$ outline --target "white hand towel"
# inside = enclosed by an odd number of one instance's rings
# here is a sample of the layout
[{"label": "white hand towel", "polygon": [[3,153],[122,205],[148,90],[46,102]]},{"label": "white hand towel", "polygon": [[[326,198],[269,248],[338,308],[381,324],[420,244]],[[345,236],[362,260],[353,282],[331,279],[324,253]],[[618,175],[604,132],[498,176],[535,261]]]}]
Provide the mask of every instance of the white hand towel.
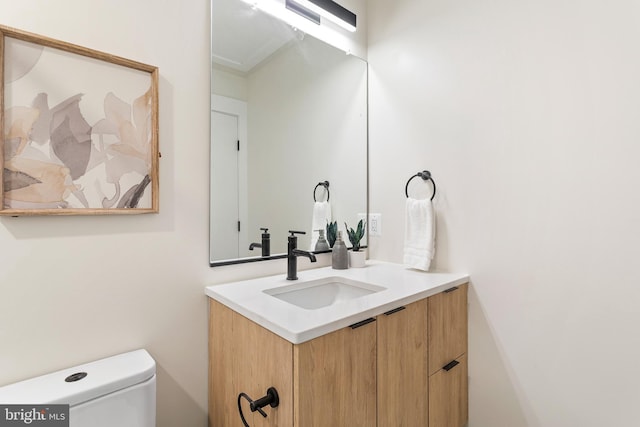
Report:
[{"label": "white hand towel", "polygon": [[319,232],[315,230],[326,230],[327,222],[331,222],[331,204],[327,201],[322,202],[315,202],[313,207],[311,242],[309,250],[311,251],[315,250],[315,246],[317,241],[319,237]]},{"label": "white hand towel", "polygon": [[406,213],[404,255],[404,265],[409,268],[413,268],[428,271],[435,252],[435,213],[430,199],[418,200],[407,197],[406,204]]}]

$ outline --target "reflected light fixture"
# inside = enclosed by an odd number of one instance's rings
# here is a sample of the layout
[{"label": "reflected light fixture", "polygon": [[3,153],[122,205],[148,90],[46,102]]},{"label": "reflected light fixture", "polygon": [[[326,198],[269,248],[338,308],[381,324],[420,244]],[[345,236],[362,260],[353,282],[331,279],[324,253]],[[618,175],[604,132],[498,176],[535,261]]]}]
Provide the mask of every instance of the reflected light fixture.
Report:
[{"label": "reflected light fixture", "polygon": [[[288,24],[293,28],[306,32],[312,31],[312,27],[320,28],[320,16],[308,10],[297,4],[293,7],[289,7],[290,0],[286,0],[286,8],[282,8],[282,2],[275,0],[241,0],[250,5],[255,10],[260,10]],[[301,11],[306,10],[306,14]],[[313,16],[315,14],[315,20]]]},{"label": "reflected light fixture", "polygon": [[[281,0],[240,0],[253,8],[266,13],[288,24],[295,30],[310,35],[350,54],[352,45],[349,34],[336,28],[325,25],[320,25],[320,19],[319,15],[309,11],[310,16],[305,16],[290,7],[285,7],[285,1]],[[293,3],[295,0],[286,0],[286,3]],[[301,5],[297,5],[299,10]]]},{"label": "reflected light fixture", "polygon": [[343,28],[354,33],[356,30],[356,15],[352,12],[339,4],[331,0],[287,0],[287,2],[296,3],[312,12],[313,12],[329,20]]},{"label": "reflected light fixture", "polygon": [[292,0],[285,0],[285,7],[290,10],[318,25],[321,23],[319,14],[313,12],[307,8],[301,5],[297,2]]}]

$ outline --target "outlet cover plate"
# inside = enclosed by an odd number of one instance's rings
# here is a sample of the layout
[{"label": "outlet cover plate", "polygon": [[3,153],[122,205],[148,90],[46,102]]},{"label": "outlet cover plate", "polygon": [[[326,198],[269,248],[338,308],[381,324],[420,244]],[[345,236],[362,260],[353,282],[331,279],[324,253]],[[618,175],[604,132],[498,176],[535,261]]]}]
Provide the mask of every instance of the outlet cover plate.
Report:
[{"label": "outlet cover plate", "polygon": [[369,236],[381,236],[382,234],[381,213],[370,213],[368,221],[366,218],[366,214],[362,213],[358,213],[358,220],[367,220]]}]

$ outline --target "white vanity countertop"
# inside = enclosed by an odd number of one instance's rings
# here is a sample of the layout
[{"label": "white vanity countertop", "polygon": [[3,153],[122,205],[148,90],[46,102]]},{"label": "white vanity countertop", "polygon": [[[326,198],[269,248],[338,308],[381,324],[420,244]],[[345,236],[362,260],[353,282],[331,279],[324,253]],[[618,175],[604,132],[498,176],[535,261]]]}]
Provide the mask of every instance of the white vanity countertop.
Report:
[{"label": "white vanity countertop", "polygon": [[[449,288],[467,283],[469,279],[468,274],[442,273],[430,273],[408,269],[401,265],[369,260],[364,268],[352,268],[345,270],[335,270],[330,267],[299,271],[297,281],[286,281],[286,271],[278,275],[206,287],[205,294],[294,344],[299,344],[388,311],[433,295]],[[282,286],[288,286],[296,283],[336,276],[387,288],[385,290],[317,309],[311,310],[302,308],[269,295],[262,291]]]}]

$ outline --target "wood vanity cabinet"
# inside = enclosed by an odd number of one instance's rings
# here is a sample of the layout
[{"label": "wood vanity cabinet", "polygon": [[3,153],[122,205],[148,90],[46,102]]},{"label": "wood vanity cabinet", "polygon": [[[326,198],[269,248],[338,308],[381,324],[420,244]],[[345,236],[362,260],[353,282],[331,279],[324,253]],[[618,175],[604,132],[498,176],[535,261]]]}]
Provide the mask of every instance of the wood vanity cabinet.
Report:
[{"label": "wood vanity cabinet", "polygon": [[250,412],[248,402],[242,400],[244,416],[251,427],[426,427],[463,427],[467,421],[467,368],[466,359],[467,337],[467,284],[390,311],[351,327],[347,327],[300,344],[294,345],[212,299],[210,303],[209,378],[209,427],[241,427],[237,399],[239,392],[246,392],[253,400],[263,396],[271,385],[279,391],[280,405],[274,409],[266,407],[267,418]]}]

